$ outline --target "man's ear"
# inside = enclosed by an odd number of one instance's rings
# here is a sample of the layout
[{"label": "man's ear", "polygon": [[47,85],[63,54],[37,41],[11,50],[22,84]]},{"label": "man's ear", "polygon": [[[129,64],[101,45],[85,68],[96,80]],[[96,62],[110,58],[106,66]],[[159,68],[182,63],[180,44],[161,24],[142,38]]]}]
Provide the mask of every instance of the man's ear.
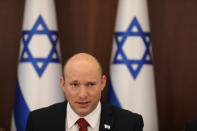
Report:
[{"label": "man's ear", "polygon": [[60,84],[62,89],[64,89],[65,83],[64,78],[62,77],[60,77]]},{"label": "man's ear", "polygon": [[101,90],[103,90],[105,88],[107,79],[106,75],[103,75],[102,78],[101,83],[101,87],[102,85]]}]

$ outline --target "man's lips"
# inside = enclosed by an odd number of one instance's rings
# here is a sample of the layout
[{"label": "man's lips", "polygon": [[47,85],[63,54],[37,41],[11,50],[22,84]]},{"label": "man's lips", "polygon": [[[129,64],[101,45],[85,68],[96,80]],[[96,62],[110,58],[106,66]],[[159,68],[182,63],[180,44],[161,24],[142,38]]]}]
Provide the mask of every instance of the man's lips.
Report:
[{"label": "man's lips", "polygon": [[75,103],[79,105],[79,107],[83,108],[87,107],[90,102],[78,102],[78,101]]}]

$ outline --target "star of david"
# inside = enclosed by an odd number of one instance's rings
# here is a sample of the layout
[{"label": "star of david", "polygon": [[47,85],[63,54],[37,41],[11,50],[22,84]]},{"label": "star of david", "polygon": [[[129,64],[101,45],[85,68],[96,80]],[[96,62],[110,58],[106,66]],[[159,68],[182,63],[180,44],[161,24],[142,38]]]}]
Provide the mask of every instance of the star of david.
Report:
[{"label": "star of david", "polygon": [[[44,20],[41,15],[37,18],[37,19],[31,30],[24,30],[22,33],[22,39],[24,47],[23,48],[21,53],[20,62],[28,62],[32,64],[37,73],[40,78],[50,62],[53,63],[59,63],[60,61],[58,53],[56,47],[57,42],[58,38],[58,34],[57,31],[53,30],[49,30],[47,26],[44,21]],[[49,51],[46,57],[36,57],[32,55],[32,52],[30,48],[29,49],[29,45],[31,41],[33,36],[35,37],[37,37],[33,35],[45,35],[49,39],[49,43],[53,46],[52,47]],[[41,44],[43,43],[38,43]],[[37,48],[39,48],[38,46]]]},{"label": "star of david", "polygon": [[[136,79],[139,73],[142,68],[143,65],[148,64],[148,65],[152,64],[152,57],[149,49],[150,45],[150,32],[144,32],[141,27],[137,19],[137,17],[134,17],[130,24],[128,28],[125,32],[115,32],[115,41],[117,46],[117,50],[115,53],[114,59],[113,60],[113,64],[125,64],[130,72],[133,78]],[[145,46],[145,50],[142,56],[142,58],[138,59],[128,59],[128,57],[122,48],[125,43],[125,42],[128,37],[139,37],[142,39],[143,43]],[[129,44],[133,44],[131,43],[126,43]],[[117,39],[120,38],[122,39]],[[139,44],[141,44],[140,42]],[[121,60],[120,58],[121,56]]]}]

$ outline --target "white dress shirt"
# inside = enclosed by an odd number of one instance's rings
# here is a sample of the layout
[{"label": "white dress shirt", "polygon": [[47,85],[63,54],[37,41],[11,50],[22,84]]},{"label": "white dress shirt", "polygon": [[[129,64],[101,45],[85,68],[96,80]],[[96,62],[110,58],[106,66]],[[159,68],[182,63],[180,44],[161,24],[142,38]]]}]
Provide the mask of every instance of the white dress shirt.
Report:
[{"label": "white dress shirt", "polygon": [[84,117],[81,117],[73,111],[68,101],[67,108],[66,122],[65,126],[66,124],[66,131],[79,131],[79,127],[77,123],[76,122],[79,118],[83,118],[89,123],[88,130],[89,131],[99,131],[100,120],[101,110],[101,105],[100,100],[97,106],[91,113]]}]

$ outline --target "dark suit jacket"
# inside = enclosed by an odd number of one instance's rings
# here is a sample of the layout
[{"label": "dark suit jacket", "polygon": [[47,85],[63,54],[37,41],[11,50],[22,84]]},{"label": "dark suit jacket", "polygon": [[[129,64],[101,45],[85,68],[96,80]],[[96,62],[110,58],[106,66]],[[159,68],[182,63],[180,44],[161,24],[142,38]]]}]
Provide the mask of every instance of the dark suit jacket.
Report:
[{"label": "dark suit jacket", "polygon": [[[107,104],[105,104],[101,102],[101,118],[100,122],[99,131],[142,131],[143,125],[143,121],[142,116],[123,109],[120,109],[114,106]],[[68,102],[64,102],[62,103],[58,103],[48,107],[36,110],[30,113],[28,118],[27,123],[26,131],[65,131],[66,108],[67,103]],[[105,128],[104,124],[110,125],[110,130]]]},{"label": "dark suit jacket", "polygon": [[193,120],[191,121],[186,123],[186,130],[184,131],[197,131],[197,120]]}]

